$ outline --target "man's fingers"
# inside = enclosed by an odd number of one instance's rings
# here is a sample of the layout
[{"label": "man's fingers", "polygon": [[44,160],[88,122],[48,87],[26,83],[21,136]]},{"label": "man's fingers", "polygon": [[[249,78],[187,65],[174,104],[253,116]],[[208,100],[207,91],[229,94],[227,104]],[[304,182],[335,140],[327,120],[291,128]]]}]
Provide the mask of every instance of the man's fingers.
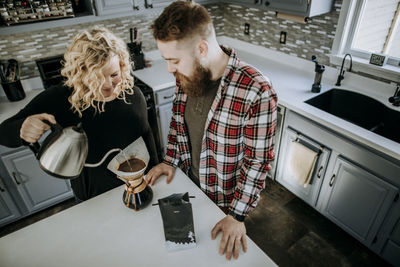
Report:
[{"label": "man's fingers", "polygon": [[218,222],[214,227],[211,232],[211,236],[212,240],[214,240],[218,234],[220,230],[221,230],[220,225]]},{"label": "man's fingers", "polygon": [[154,186],[154,184],[157,179],[159,175],[158,169],[159,168],[155,167],[153,168],[147,173],[146,178],[147,183],[152,186],[153,184]]},{"label": "man's fingers", "polygon": [[241,239],[240,237],[236,237],[234,243],[234,249],[233,256],[236,260],[238,258],[240,250],[241,243]]},{"label": "man's fingers", "polygon": [[172,180],[174,176],[174,168],[167,165],[163,163],[160,163],[149,171],[146,176],[146,181],[150,186],[154,185],[154,184],[159,177],[164,174],[168,176],[167,177],[166,181],[168,185]]},{"label": "man's fingers", "polygon": [[234,236],[230,236],[228,239],[227,245],[226,248],[226,259],[230,260],[232,256],[232,252],[234,248],[235,241],[235,237]]},{"label": "man's fingers", "polygon": [[158,176],[153,174],[150,178],[150,184],[152,187],[157,179],[156,177]]},{"label": "man's fingers", "polygon": [[222,237],[220,243],[219,250],[219,254],[222,255],[224,254],[227,244],[228,243],[229,235],[228,235],[222,231]]},{"label": "man's fingers", "polygon": [[245,252],[247,252],[247,242],[246,235],[243,235],[241,239],[243,248],[244,253]]},{"label": "man's fingers", "polygon": [[146,183],[150,185],[151,180],[151,176],[150,173],[147,173],[145,177],[145,179]]},{"label": "man's fingers", "polygon": [[168,184],[172,181],[173,177],[173,176],[172,172],[169,172],[167,177],[166,182]]}]

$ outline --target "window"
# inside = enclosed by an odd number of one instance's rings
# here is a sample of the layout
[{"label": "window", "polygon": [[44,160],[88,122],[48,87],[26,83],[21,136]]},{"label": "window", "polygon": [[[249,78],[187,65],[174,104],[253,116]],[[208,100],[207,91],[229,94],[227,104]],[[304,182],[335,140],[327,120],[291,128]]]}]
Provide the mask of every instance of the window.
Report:
[{"label": "window", "polygon": [[[370,74],[394,81],[400,81],[400,7],[400,0],[343,0],[336,34],[332,49],[331,63],[339,65],[344,54],[349,53],[353,56],[353,62],[354,70]],[[388,58],[386,64],[382,67],[369,64],[371,53],[384,55]]]}]

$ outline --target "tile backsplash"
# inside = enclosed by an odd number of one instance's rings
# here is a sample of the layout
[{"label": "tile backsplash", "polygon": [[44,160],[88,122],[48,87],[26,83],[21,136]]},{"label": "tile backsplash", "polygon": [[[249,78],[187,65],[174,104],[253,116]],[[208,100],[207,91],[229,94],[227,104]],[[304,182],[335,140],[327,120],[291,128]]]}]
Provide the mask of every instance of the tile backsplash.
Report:
[{"label": "tile backsplash", "polygon": [[[275,13],[242,6],[234,4],[211,4],[206,6],[210,13],[218,36],[227,36],[303,58],[311,60],[311,56],[315,55],[322,64],[330,65],[328,55],[331,49],[342,4],[342,0],[335,0],[332,12],[311,18],[312,22],[304,24],[276,18]],[[21,64],[21,78],[25,79],[40,76],[34,60],[62,54],[74,35],[80,31],[98,25],[105,26],[127,42],[129,41],[129,27],[138,27],[144,51],[150,51],[157,48],[150,29],[151,24],[155,17],[154,13],[150,15],[139,15],[93,22],[54,28],[43,31],[36,31],[7,35],[3,35],[0,41],[0,59],[16,58]],[[279,39],[281,31],[287,32],[286,44],[280,44]],[[250,35],[244,35],[244,22],[250,23]]]},{"label": "tile backsplash", "polygon": [[148,51],[156,49],[156,44],[149,29],[153,19],[141,15],[133,17],[127,17],[94,22],[49,29],[45,31],[37,31],[14,34],[6,36],[0,43],[0,58],[16,58],[21,64],[21,78],[23,79],[35,77],[39,75],[35,60],[38,59],[63,54],[67,46],[75,35],[84,29],[90,28],[94,26],[103,26],[109,29],[127,42],[129,41],[129,28],[136,27],[139,29],[139,35],[143,43],[143,49]]},{"label": "tile backsplash", "polygon": [[[311,60],[311,55],[316,55],[320,63],[329,64],[329,58],[328,58],[334,38],[340,10],[341,6],[341,1],[336,1],[334,6],[331,12],[319,16],[313,17],[311,22],[304,24],[287,20],[276,18],[275,12],[262,10],[235,5],[227,5],[223,7],[224,9],[223,23],[224,27],[224,35],[237,39],[299,57]],[[280,35],[281,31],[286,32],[286,44],[280,44]],[[250,24],[250,35],[244,35],[244,23]]]}]

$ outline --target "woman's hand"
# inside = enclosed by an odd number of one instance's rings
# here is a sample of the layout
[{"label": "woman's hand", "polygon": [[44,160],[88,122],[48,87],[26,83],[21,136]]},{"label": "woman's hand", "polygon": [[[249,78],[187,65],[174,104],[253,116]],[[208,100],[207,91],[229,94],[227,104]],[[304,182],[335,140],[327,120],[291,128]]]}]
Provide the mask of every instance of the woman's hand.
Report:
[{"label": "woman's hand", "polygon": [[45,113],[41,113],[43,114],[38,114],[32,115],[26,118],[23,123],[20,130],[20,137],[27,142],[32,143],[33,143],[37,142],[40,138],[46,131],[50,129],[50,126],[43,121],[46,120],[53,124],[56,124],[56,121],[53,115]]},{"label": "woman's hand", "polygon": [[164,174],[168,176],[167,177],[166,181],[168,185],[172,180],[175,172],[175,167],[169,165],[164,163],[160,163],[154,167],[146,174],[146,178],[145,179],[148,185],[153,185],[158,178],[162,175]]}]

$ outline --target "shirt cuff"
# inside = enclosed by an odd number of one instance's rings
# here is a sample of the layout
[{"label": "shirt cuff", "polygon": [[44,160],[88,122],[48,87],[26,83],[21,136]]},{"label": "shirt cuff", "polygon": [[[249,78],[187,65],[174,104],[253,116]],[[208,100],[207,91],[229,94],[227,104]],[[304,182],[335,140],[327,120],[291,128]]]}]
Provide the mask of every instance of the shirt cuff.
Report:
[{"label": "shirt cuff", "polygon": [[240,222],[244,222],[245,218],[245,216],[236,214],[236,213],[231,210],[230,210],[228,214],[230,215],[236,220]]}]

